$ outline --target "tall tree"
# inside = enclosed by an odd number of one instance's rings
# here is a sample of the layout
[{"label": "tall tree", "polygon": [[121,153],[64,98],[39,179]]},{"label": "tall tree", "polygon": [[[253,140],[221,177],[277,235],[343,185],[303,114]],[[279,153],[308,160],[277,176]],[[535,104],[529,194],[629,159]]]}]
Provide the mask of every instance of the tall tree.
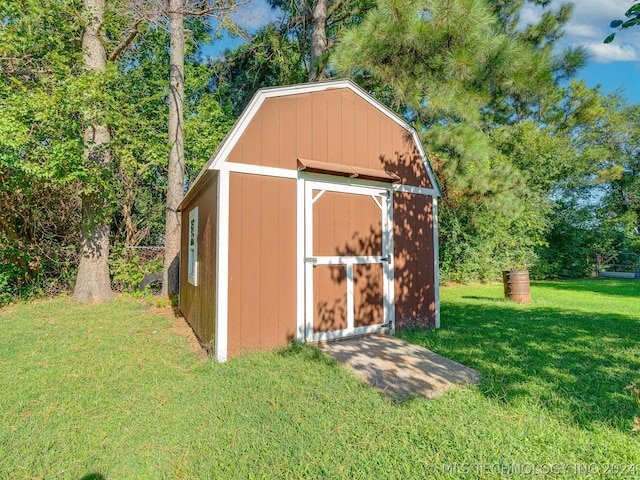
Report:
[{"label": "tall tree", "polygon": [[224,58],[211,61],[212,81],[215,85],[219,101],[238,116],[258,88],[270,86],[292,84],[328,78],[335,75],[328,62],[330,53],[343,32],[362,21],[367,11],[375,6],[375,0],[268,0],[272,8],[285,12],[281,19],[265,26],[254,33],[249,42],[225,53]]},{"label": "tall tree", "polygon": [[415,124],[420,132],[443,190],[441,214],[441,249],[443,278],[456,281],[494,278],[501,268],[531,263],[535,256],[536,246],[543,242],[549,202],[527,183],[527,174],[513,159],[499,151],[490,133],[498,125],[517,124],[527,119],[542,121],[544,112],[557,90],[553,59],[550,45],[559,34],[557,28],[567,13],[542,17],[549,25],[528,26],[523,32],[515,28],[517,15],[523,1],[487,2],[480,0],[423,0],[419,2],[383,0],[369,13],[361,24],[344,35],[332,58],[339,72],[359,78],[372,77],[393,87],[397,108]]},{"label": "tall tree", "polygon": [[178,294],[179,284],[180,220],[177,209],[184,196],[185,174],[184,151],[184,67],[185,47],[184,16],[206,18],[226,16],[235,9],[235,0],[211,0],[204,2],[197,0],[190,2],[183,0],[167,0],[168,4],[167,14],[169,18],[170,36],[170,90],[168,126],[170,150],[168,166],[165,237],[165,250],[162,295],[174,296]]},{"label": "tall tree", "polygon": [[184,152],[183,116],[184,100],[184,58],[185,50],[184,27],[184,9],[183,0],[168,0],[168,12],[170,27],[170,86],[168,128],[170,149],[169,156],[167,180],[166,214],[165,233],[165,250],[162,295],[174,295],[178,294],[179,276],[180,229],[181,223],[177,209],[184,195],[184,179],[185,175]]},{"label": "tall tree", "polygon": [[[82,197],[83,227],[80,249],[80,259],[77,278],[73,296],[75,300],[83,302],[105,301],[112,298],[108,265],[110,227],[108,219],[104,215],[106,204],[104,192],[100,190],[85,193]],[[102,37],[103,26],[105,17],[105,0],[83,0],[83,9],[86,24],[82,35],[83,61],[86,71],[99,75],[105,72],[107,63],[107,56]],[[87,164],[94,165],[97,170],[108,169],[111,161],[108,145],[110,138],[109,130],[100,117],[96,117],[86,114],[83,137],[85,145],[84,153]]]},{"label": "tall tree", "polygon": [[327,23],[328,17],[327,6],[327,0],[313,0],[312,11],[312,21],[310,51],[309,72],[309,81],[319,80],[327,77],[321,62],[322,57],[328,49],[327,36]]},{"label": "tall tree", "polygon": [[[0,4],[0,109],[0,201],[5,207],[0,218],[0,290],[5,294],[28,293],[28,287],[39,281],[43,285],[62,285],[53,278],[63,273],[63,282],[75,280],[77,270],[61,265],[69,263],[70,245],[80,245],[80,227],[100,223],[111,227],[110,252],[115,244],[136,245],[143,240],[157,244],[164,239],[167,152],[168,72],[170,45],[168,29],[156,19],[163,12],[153,9],[153,2],[128,0],[105,2],[104,21],[97,33],[108,55],[104,71],[90,71],[85,67],[84,58],[89,52],[80,42],[86,22],[78,21],[78,0],[61,0],[45,8],[37,2],[8,0]],[[197,45],[208,40],[206,20],[189,20],[188,56],[185,67],[191,80],[185,87],[185,127],[189,140],[185,156],[192,172],[201,167],[203,158],[211,154],[229,126],[229,121],[207,89],[208,73],[196,55]],[[85,126],[108,126],[109,141],[98,148],[93,137],[84,142]],[[80,196],[86,201],[94,197],[100,208],[89,210],[81,222]],[[109,163],[94,163],[84,158],[90,147],[98,156],[106,152]],[[154,6],[166,9],[164,3]],[[90,217],[98,209],[97,218]],[[111,257],[121,254],[117,249]]]},{"label": "tall tree", "polygon": [[[85,191],[82,198],[83,226],[78,273],[73,298],[78,301],[85,302],[103,301],[112,298],[109,274],[110,221],[108,214],[106,190],[104,177],[112,167],[112,159],[109,145],[111,138],[109,127],[105,121],[110,108],[91,97],[101,93],[106,86],[106,79],[109,71],[108,62],[112,65],[125,50],[129,47],[139,34],[139,27],[153,16],[153,9],[148,9],[143,0],[133,0],[123,3],[113,2],[108,13],[105,0],[83,0],[83,21],[84,27],[82,36],[83,64],[85,70],[92,81],[90,90],[84,97],[87,106],[84,118],[84,155],[87,168],[96,172],[98,179],[93,188]],[[113,48],[107,56],[106,45]]]}]

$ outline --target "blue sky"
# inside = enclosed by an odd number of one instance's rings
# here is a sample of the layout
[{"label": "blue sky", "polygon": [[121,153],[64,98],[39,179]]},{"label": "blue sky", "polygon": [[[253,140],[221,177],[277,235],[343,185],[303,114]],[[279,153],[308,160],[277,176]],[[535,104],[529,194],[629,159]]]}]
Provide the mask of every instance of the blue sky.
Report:
[{"label": "blue sky", "polygon": [[[612,43],[604,45],[603,40],[613,30],[608,27],[612,19],[624,19],[624,12],[633,4],[633,0],[574,0],[574,14],[565,29],[565,35],[560,45],[584,45],[589,53],[590,59],[586,68],[579,73],[578,77],[583,79],[590,88],[600,84],[602,92],[609,93],[621,89],[629,102],[640,104],[640,26],[619,32]],[[521,19],[523,23],[535,22],[544,9],[527,5],[522,12]],[[556,10],[563,1],[552,0],[551,8]]]},{"label": "blue sky", "polygon": [[[602,40],[613,31],[608,27],[611,20],[624,18],[624,12],[633,4],[633,0],[574,0],[574,15],[565,30],[565,35],[560,44],[560,48],[567,45],[584,45],[591,56],[587,66],[579,73],[578,78],[582,78],[590,88],[600,84],[602,92],[609,93],[620,90],[630,103],[640,103],[640,26],[620,32],[612,43],[605,45]],[[276,20],[281,14],[270,9],[264,0],[254,0],[241,7],[236,16],[236,20],[250,30],[254,30],[267,23]],[[217,56],[225,49],[241,43],[240,39],[226,39],[204,49],[203,53],[208,56]],[[522,12],[521,19],[523,24],[534,22],[540,18],[543,8],[526,5]],[[552,0],[550,9],[556,9],[566,0]]]}]

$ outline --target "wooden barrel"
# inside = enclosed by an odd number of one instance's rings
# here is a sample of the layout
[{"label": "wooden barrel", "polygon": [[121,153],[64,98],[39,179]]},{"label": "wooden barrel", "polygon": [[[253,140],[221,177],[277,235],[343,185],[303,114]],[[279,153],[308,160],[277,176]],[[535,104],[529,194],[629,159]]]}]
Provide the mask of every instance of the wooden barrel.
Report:
[{"label": "wooden barrel", "polygon": [[529,274],[528,270],[510,270],[508,271],[503,271],[503,282],[505,298],[513,300],[519,303],[531,303]]}]

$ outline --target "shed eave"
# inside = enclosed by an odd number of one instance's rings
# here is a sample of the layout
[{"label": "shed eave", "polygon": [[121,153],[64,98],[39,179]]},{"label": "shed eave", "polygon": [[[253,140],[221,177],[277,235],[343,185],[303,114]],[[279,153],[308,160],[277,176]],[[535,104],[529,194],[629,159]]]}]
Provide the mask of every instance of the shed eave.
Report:
[{"label": "shed eave", "polygon": [[207,169],[203,169],[199,174],[189,190],[187,192],[178,206],[176,211],[180,212],[184,210],[194,197],[206,184],[214,175],[213,171]]}]

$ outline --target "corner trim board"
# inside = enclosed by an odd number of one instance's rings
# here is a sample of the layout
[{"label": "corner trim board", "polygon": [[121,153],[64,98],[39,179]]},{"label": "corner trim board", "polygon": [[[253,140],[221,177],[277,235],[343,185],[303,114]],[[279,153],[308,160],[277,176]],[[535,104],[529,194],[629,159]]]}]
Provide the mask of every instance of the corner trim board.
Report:
[{"label": "corner trim board", "polygon": [[215,359],[219,362],[225,362],[227,359],[228,337],[228,299],[229,261],[229,171],[220,171],[218,178],[218,231],[217,254],[217,277],[216,286],[217,290],[216,313],[215,346]]},{"label": "corner trim board", "polygon": [[438,231],[438,201],[437,197],[433,197],[432,200],[433,233],[434,277],[435,299],[435,328],[440,328],[440,294],[439,271],[439,254]]},{"label": "corner trim board", "polygon": [[297,317],[296,326],[296,336],[297,342],[302,343],[305,341],[305,265],[304,261],[305,249],[305,180],[298,178],[296,186],[296,237],[297,261],[296,268],[297,284],[296,301],[297,299],[296,312]]}]

